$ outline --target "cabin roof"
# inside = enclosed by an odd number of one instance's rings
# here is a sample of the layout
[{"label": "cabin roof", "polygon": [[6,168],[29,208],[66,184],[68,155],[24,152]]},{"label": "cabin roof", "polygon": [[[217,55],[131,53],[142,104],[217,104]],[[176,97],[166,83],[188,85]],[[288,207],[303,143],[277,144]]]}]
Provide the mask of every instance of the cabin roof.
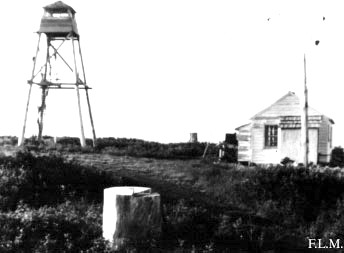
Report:
[{"label": "cabin roof", "polygon": [[57,2],[51,4],[44,7],[43,8],[44,10],[48,12],[59,13],[63,13],[68,11],[69,10],[73,13],[71,14],[75,14],[76,12],[72,7],[66,4],[61,1],[57,1]]},{"label": "cabin roof", "polygon": [[[264,118],[266,117],[271,118],[285,116],[299,116],[301,115],[300,104],[300,100],[297,95],[293,92],[288,92],[287,94],[282,97],[274,103],[265,109],[253,116],[251,119],[252,120],[260,118]],[[311,116],[325,116],[310,106],[308,109],[308,115]],[[334,123],[333,120],[327,117],[332,124]]]},{"label": "cabin roof", "polygon": [[243,129],[241,128],[247,127],[251,124],[249,123],[242,125],[234,129],[236,130]]}]

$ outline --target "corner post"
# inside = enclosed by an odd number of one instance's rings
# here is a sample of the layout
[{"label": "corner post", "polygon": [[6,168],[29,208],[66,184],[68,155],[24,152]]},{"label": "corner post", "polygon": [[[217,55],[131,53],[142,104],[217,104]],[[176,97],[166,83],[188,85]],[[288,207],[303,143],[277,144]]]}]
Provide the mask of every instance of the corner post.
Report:
[{"label": "corner post", "polygon": [[77,94],[78,107],[80,124],[81,132],[81,146],[84,147],[86,146],[86,144],[84,132],[83,121],[82,116],[80,99],[79,86],[79,79],[78,75],[76,59],[75,52],[74,37],[74,33],[72,36],[72,41],[73,53],[75,69],[76,82],[75,86]]},{"label": "corner post", "polygon": [[21,139],[18,142],[18,146],[22,146],[24,144],[25,138],[25,134],[26,126],[28,111],[30,100],[32,88],[32,83],[35,76],[34,77],[35,66],[36,68],[37,57],[39,50],[40,41],[41,37],[41,33],[39,33],[39,36],[36,51],[34,59],[34,61],[31,78],[29,82],[30,87],[29,90],[27,102],[26,107],[25,115],[24,119],[24,123],[22,131]]},{"label": "corner post", "polygon": [[97,146],[96,145],[96,136],[94,124],[91,108],[89,96],[88,92],[88,88],[86,80],[86,76],[84,66],[83,60],[80,43],[80,39],[79,37],[78,44],[79,48],[79,52],[81,60],[83,75],[85,86],[86,97],[88,106],[89,115],[92,129],[93,139],[93,147]]}]

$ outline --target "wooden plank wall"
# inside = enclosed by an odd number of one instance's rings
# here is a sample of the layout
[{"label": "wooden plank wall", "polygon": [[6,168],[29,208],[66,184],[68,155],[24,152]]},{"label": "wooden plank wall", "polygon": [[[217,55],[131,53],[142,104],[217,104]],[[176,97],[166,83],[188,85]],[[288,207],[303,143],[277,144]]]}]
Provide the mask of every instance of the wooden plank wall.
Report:
[{"label": "wooden plank wall", "polygon": [[252,162],[259,164],[267,164],[271,163],[275,164],[280,163],[279,148],[281,136],[280,135],[280,128],[278,128],[278,147],[265,147],[265,125],[279,125],[279,118],[275,119],[262,119],[254,121],[251,134],[252,134],[251,142],[252,154]]},{"label": "wooden plank wall", "polygon": [[251,139],[250,124],[249,124],[239,128],[237,136],[238,142],[238,161],[241,162],[250,162],[251,160]]},{"label": "wooden plank wall", "polygon": [[329,138],[330,130],[331,132],[333,131],[329,129],[332,128],[332,125],[327,117],[323,117],[323,119],[321,125],[319,129],[319,141],[318,146],[319,158],[319,162],[327,163],[330,159],[330,156],[332,149],[330,141],[331,138]]}]

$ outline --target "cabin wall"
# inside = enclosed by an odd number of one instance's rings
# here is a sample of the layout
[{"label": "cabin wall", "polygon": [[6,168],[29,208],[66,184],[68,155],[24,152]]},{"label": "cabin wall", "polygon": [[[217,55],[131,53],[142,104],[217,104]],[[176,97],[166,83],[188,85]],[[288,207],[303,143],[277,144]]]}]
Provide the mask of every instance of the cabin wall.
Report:
[{"label": "cabin wall", "polygon": [[237,138],[238,142],[238,161],[241,162],[250,162],[251,160],[251,156],[252,152],[251,147],[251,133],[250,129],[251,125],[249,124],[242,127],[238,130]]},{"label": "cabin wall", "polygon": [[[287,157],[293,160],[297,163],[303,163],[303,155],[301,152],[301,129],[281,129],[281,136],[280,155],[281,155],[280,159]],[[318,129],[314,128],[310,128],[308,132],[309,136],[309,162],[313,162],[315,165],[318,161]]]},{"label": "cabin wall", "polygon": [[271,119],[267,118],[268,119],[260,119],[254,120],[252,124],[251,135],[252,160],[252,162],[259,164],[260,163],[264,164],[271,163],[275,164],[280,163],[279,147],[280,143],[281,133],[280,128],[278,128],[278,147],[265,147],[265,125],[279,125],[279,118],[275,118]]},{"label": "cabin wall", "polygon": [[[279,125],[281,119],[274,119],[258,119],[253,121],[251,131],[251,147],[252,157],[251,162],[259,164],[279,164],[283,158],[288,157],[297,162],[298,164],[303,162],[301,151],[301,129],[284,129],[278,128],[278,142],[277,147],[265,147],[265,125]],[[309,131],[309,162],[318,163],[318,137],[319,133],[317,128],[310,128]]]},{"label": "cabin wall", "polygon": [[319,143],[318,147],[319,153],[319,162],[326,163],[330,161],[330,156],[332,149],[332,125],[330,121],[325,117],[324,116],[319,129]]},{"label": "cabin wall", "polygon": [[301,148],[301,130],[299,129],[282,129],[281,132],[281,137],[282,135],[281,142],[281,160],[286,157],[287,157],[296,162],[299,162],[300,158]]}]

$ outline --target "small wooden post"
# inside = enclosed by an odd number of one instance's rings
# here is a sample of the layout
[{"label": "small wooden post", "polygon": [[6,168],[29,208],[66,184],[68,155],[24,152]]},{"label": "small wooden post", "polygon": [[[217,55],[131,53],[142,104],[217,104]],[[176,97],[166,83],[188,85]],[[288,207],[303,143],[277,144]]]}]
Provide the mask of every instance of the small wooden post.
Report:
[{"label": "small wooden post", "polygon": [[197,143],[198,142],[197,133],[190,133],[190,141],[189,142],[193,143]]},{"label": "small wooden post", "polygon": [[151,193],[151,188],[139,187],[123,186],[125,187],[113,187],[104,189],[103,222],[103,236],[107,241],[108,239],[115,250],[119,250],[125,248],[126,244],[131,241],[138,241],[156,238],[161,234],[161,222],[162,222],[160,206],[160,195],[157,193]]},{"label": "small wooden post", "polygon": [[209,142],[207,142],[204,152],[202,156],[202,159],[206,158],[205,157],[209,146]]}]

